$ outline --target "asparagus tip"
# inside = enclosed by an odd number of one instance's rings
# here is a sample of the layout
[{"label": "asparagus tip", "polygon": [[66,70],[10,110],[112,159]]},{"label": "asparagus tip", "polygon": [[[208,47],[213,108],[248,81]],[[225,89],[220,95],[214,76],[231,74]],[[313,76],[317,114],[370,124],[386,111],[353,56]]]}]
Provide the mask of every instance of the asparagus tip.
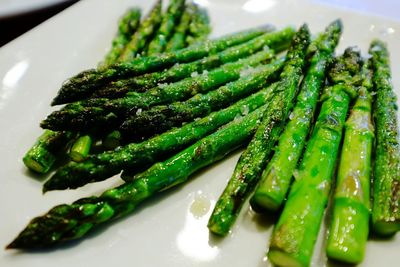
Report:
[{"label": "asparagus tip", "polygon": [[50,104],[52,106],[54,106],[64,104],[66,103],[64,101],[61,96],[60,98],[60,95],[56,95],[52,100]]},{"label": "asparagus tip", "polygon": [[60,189],[61,188],[56,188],[58,187],[54,181],[52,176],[51,178],[44,183],[42,189],[42,194],[44,194],[48,192],[49,191]]},{"label": "asparagus tip", "polygon": [[15,240],[14,240],[10,243],[8,245],[7,244],[5,248],[6,250],[13,249],[17,249],[19,248],[18,243],[16,238]]}]

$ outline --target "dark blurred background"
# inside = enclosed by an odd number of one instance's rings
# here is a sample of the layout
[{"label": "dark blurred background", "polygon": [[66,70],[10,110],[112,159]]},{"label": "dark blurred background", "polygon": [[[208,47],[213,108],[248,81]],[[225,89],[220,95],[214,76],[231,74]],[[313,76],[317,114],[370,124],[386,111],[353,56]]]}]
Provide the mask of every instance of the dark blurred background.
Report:
[{"label": "dark blurred background", "polygon": [[29,30],[60,12],[71,5],[75,3],[80,0],[70,0],[59,4],[53,5],[50,7],[45,8],[31,12],[16,15],[4,18],[0,18],[0,47],[11,41]]}]

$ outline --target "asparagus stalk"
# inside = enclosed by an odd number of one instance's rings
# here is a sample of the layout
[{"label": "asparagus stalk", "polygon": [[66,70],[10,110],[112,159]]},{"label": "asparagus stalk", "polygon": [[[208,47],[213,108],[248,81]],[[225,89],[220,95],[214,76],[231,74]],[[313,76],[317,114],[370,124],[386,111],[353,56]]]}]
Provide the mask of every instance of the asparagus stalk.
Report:
[{"label": "asparagus stalk", "polygon": [[298,85],[302,76],[302,70],[304,66],[306,51],[310,41],[310,34],[307,25],[303,25],[296,34],[293,39],[287,55],[286,63],[280,76],[281,80],[276,88],[276,94],[268,106],[262,122],[255,135],[246,149],[242,154],[235,168],[234,172],[225,189],[215,205],[213,212],[208,222],[208,227],[211,232],[223,236],[228,234],[238,215],[244,202],[257,183],[273,147],[283,129],[297,93]]},{"label": "asparagus stalk", "polygon": [[134,180],[112,189],[106,191],[98,197],[83,198],[69,205],[65,204],[54,207],[46,214],[31,221],[28,225],[6,248],[29,249],[41,247],[47,247],[68,240],[81,238],[92,229],[111,220],[131,213],[138,204],[159,192],[187,181],[193,173],[221,159],[227,154],[243,144],[255,131],[266,107],[261,107],[255,111],[240,119],[235,120],[216,132],[204,138],[167,160],[156,164],[143,173],[136,175]]},{"label": "asparagus stalk", "polygon": [[90,156],[87,160],[81,163],[76,163],[72,162],[58,169],[56,173],[44,184],[43,192],[58,189],[76,188],[91,182],[102,181],[118,173],[124,169],[137,169],[145,165],[150,165],[157,161],[165,159],[165,156],[184,148],[218,129],[218,128],[235,119],[238,114],[245,114],[254,110],[270,101],[270,97],[273,85],[271,87],[254,94],[222,110],[213,113],[199,120],[186,124],[179,128],[174,128],[164,133],[139,143],[131,143],[116,150]]},{"label": "asparagus stalk", "polygon": [[285,206],[272,234],[268,256],[271,262],[279,266],[309,266],[314,246],[319,230],[324,210],[328,200],[331,184],[331,180],[335,167],[344,124],[351,98],[357,95],[357,87],[360,80],[361,57],[359,53],[350,48],[345,51],[343,56],[338,59],[328,73],[333,87],[327,88],[316,124],[309,140],[293,184],[290,190]]},{"label": "asparagus stalk", "polygon": [[45,130],[41,136],[37,140],[33,146],[27,151],[23,158],[23,161],[26,167],[35,172],[43,174],[47,173],[53,165],[56,160],[56,155],[65,148],[66,144],[70,141],[73,136],[73,134],[69,132],[56,132],[49,130]]},{"label": "asparagus stalk", "polygon": [[245,59],[223,65],[222,67],[196,77],[186,79],[179,82],[167,85],[161,85],[143,93],[132,92],[125,97],[111,100],[99,98],[72,103],[67,105],[60,110],[52,113],[41,123],[42,127],[47,129],[58,130],[68,129],[76,131],[84,131],[90,128],[113,129],[121,123],[126,117],[127,113],[142,108],[147,108],[156,105],[188,99],[195,94],[208,91],[240,77],[241,71],[249,66],[255,66],[271,58],[271,51],[261,51]]},{"label": "asparagus stalk", "polygon": [[205,70],[210,70],[219,66],[251,55],[259,51],[267,46],[278,53],[287,48],[290,43],[291,36],[287,35],[287,38],[275,39],[270,37],[275,33],[266,33],[249,41],[239,45],[231,47],[218,53],[189,63],[175,65],[168,69],[158,72],[150,73],[114,82],[108,83],[94,92],[90,97],[95,98],[101,97],[112,98],[122,97],[123,96],[130,91],[143,92],[162,83],[175,82],[181,79],[186,78],[192,75],[201,73]]},{"label": "asparagus stalk", "polygon": [[114,130],[105,137],[102,141],[102,145],[105,149],[112,150],[116,148],[121,145],[121,141],[122,135],[121,137],[121,132],[117,130]]},{"label": "asparagus stalk", "polygon": [[163,132],[173,127],[179,127],[182,123],[191,121],[197,118],[203,117],[216,110],[223,108],[240,99],[254,92],[271,80],[277,77],[283,65],[283,60],[278,60],[269,65],[256,67],[251,70],[252,73],[238,80],[229,83],[205,94],[197,94],[186,101],[182,102],[175,102],[171,104],[155,106],[147,110],[134,114],[126,119],[120,127],[126,137],[138,139],[151,136],[157,133]]},{"label": "asparagus stalk", "polygon": [[374,69],[373,82],[377,93],[373,111],[376,128],[376,140],[374,176],[374,188],[372,214],[372,227],[375,232],[381,235],[390,235],[400,230],[400,148],[397,115],[397,98],[394,92],[391,82],[391,75],[389,59],[389,54],[386,46],[381,40],[374,40],[371,44],[369,51],[372,56],[373,67]]},{"label": "asparagus stalk", "polygon": [[[23,158],[23,161],[29,169],[42,174],[47,173],[56,161],[56,155],[66,147],[73,137],[73,133],[63,132],[56,132],[49,130],[45,130],[34,145],[30,149]],[[137,28],[140,22],[141,11],[137,8],[132,8],[122,17],[120,21],[117,35],[112,43],[112,47],[108,54],[106,55],[104,61],[99,65],[107,65],[115,62],[122,50],[129,41],[130,36]],[[88,136],[84,138],[78,138],[76,142],[72,147],[70,154],[73,160],[81,160],[86,157],[91,145],[91,139],[89,143]]]},{"label": "asparagus stalk", "polygon": [[184,10],[179,22],[179,24],[175,27],[175,31],[165,47],[165,51],[175,51],[184,48],[186,45],[186,38],[191,18],[190,10],[189,10],[187,6]]},{"label": "asparagus stalk", "polygon": [[263,173],[261,179],[255,192],[250,201],[253,210],[260,212],[267,210],[277,211],[280,208],[286,196],[292,181],[292,176],[304,147],[315,111],[320,91],[324,84],[327,66],[330,61],[339,40],[342,29],[342,25],[340,21],[336,20],[327,27],[324,33],[320,34],[318,38],[310,45],[310,51],[312,55],[307,73],[302,83],[301,89],[297,98],[297,102],[291,115],[291,118],[280,138],[279,143],[272,158]]},{"label": "asparagus stalk", "polygon": [[161,17],[162,1],[158,0],[149,13],[143,20],[140,24],[137,30],[131,37],[131,39],[119,57],[117,61],[130,61],[135,59],[140,53],[144,51],[145,46],[158,28],[161,22]]},{"label": "asparagus stalk", "polygon": [[175,25],[177,25],[182,15],[185,5],[185,0],[171,0],[166,13],[162,17],[161,25],[154,37],[152,41],[149,43],[147,52],[150,54],[156,54],[164,52],[166,46],[169,40],[174,33]]},{"label": "asparagus stalk", "polygon": [[370,188],[371,158],[374,132],[371,116],[371,112],[372,98],[368,91],[372,86],[370,71],[367,69],[364,85],[360,90],[360,95],[352,109],[351,113],[346,122],[344,138],[339,168],[336,183],[333,208],[332,222],[330,227],[326,251],[329,258],[343,262],[354,264],[360,263],[363,259],[369,230]]},{"label": "asparagus stalk", "polygon": [[112,42],[112,46],[110,50],[106,55],[104,61],[99,66],[104,66],[112,64],[118,61],[118,59],[125,49],[127,45],[130,41],[132,36],[138,28],[140,24],[141,10],[138,8],[130,8],[127,12],[121,19],[119,23],[118,31],[117,35]]},{"label": "asparagus stalk", "polygon": [[[102,69],[92,69],[84,71],[66,81],[60,89],[57,95],[53,100],[52,105],[63,104],[87,97],[95,91],[99,87],[113,80],[130,77],[160,70],[167,68],[177,63],[186,63],[191,62],[209,55],[215,54],[229,47],[243,43],[263,34],[270,29],[255,28],[250,30],[244,31],[230,35],[211,41],[209,41],[174,52],[166,53],[161,55],[137,58],[128,62],[124,62],[112,65]],[[293,28],[286,28],[281,31],[270,34],[271,40],[285,40],[293,35]]]},{"label": "asparagus stalk", "polygon": [[84,135],[79,137],[78,138],[74,143],[71,148],[69,154],[72,160],[78,162],[84,161],[88,156],[92,145],[92,137],[88,135]]},{"label": "asparagus stalk", "polygon": [[191,4],[190,7],[192,10],[192,19],[189,26],[189,33],[186,39],[186,42],[191,45],[195,43],[200,42],[206,40],[206,39],[208,35],[211,31],[211,29],[209,17],[206,9],[203,9],[199,7],[199,6],[195,4]]},{"label": "asparagus stalk", "polygon": [[[112,43],[112,47],[108,54],[105,57],[104,61],[99,64],[100,67],[104,67],[108,65],[116,63],[129,42],[132,36],[140,24],[141,10],[137,8],[132,8],[124,15],[119,23],[119,27],[117,35],[114,39]],[[85,160],[88,155],[92,145],[92,137],[89,135],[85,135],[77,138],[71,148],[69,153],[70,157],[73,161],[79,162]]]}]

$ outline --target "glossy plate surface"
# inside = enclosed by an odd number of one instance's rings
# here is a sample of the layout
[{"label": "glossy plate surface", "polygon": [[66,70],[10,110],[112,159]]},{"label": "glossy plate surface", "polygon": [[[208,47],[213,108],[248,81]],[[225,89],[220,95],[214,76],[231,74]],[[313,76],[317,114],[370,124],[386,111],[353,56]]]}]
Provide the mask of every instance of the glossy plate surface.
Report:
[{"label": "glossy plate surface", "polygon": [[[30,219],[47,211],[56,204],[69,203],[81,197],[100,193],[105,189],[120,183],[118,177],[96,184],[92,184],[76,190],[41,194],[42,179],[27,172],[21,161],[22,156],[41,132],[39,123],[51,110],[49,103],[64,80],[82,70],[96,66],[107,50],[115,32],[118,19],[129,6],[137,3],[146,13],[154,1],[115,0],[111,1],[87,0],[79,2],[55,17],[0,49],[0,157],[1,161],[0,176],[0,246],[4,246],[14,238]],[[131,216],[115,222],[79,242],[74,243],[51,250],[34,252],[0,251],[0,266],[14,267],[19,266],[61,267],[78,266],[134,266],[138,267],[159,266],[185,267],[190,266],[212,266],[217,267],[270,266],[265,255],[273,225],[270,219],[254,215],[246,204],[230,235],[224,239],[217,239],[209,235],[206,224],[214,204],[230,176],[240,153],[236,152],[220,162],[193,176],[189,183],[164,193],[140,206]],[[343,52],[344,47],[358,45],[365,55],[370,41],[376,36],[388,42],[391,55],[393,74],[400,73],[400,16],[392,11],[394,1],[353,1],[352,5],[340,6],[346,1],[244,0],[197,0],[209,9],[215,36],[266,23],[274,24],[279,28],[289,25],[299,26],[304,22],[308,23],[313,33],[321,32],[328,23],[337,18],[342,18],[345,28],[337,53]],[[398,266],[398,254],[400,247],[400,236],[389,240],[369,240],[365,260],[361,266],[369,267],[384,266]],[[312,266],[335,266],[326,262],[323,250],[324,242],[321,237],[316,246]],[[398,96],[400,93],[400,75],[394,75],[393,80]]]}]

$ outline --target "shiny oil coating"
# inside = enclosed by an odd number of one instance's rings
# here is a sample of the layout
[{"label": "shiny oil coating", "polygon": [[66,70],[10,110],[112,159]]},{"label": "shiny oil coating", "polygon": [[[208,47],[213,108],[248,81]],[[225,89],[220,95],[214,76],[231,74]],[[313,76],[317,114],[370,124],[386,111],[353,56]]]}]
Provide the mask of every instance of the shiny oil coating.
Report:
[{"label": "shiny oil coating", "polygon": [[372,225],[375,232],[382,235],[390,235],[395,233],[400,230],[400,148],[397,115],[397,98],[394,92],[391,82],[391,74],[389,64],[389,54],[386,46],[382,41],[374,40],[371,44],[369,51],[372,57],[374,71],[373,80],[376,92],[376,98],[373,111],[376,130],[376,146],[374,176],[374,189],[372,213]]},{"label": "shiny oil coating", "polygon": [[148,165],[165,158],[165,156],[184,148],[213,132],[223,125],[233,120],[240,114],[244,115],[269,102],[271,97],[274,84],[272,86],[254,94],[222,110],[215,112],[201,119],[185,125],[179,128],[175,128],[171,130],[140,143],[134,143],[121,147],[114,151],[93,155],[87,160],[81,163],[70,163],[59,169],[44,185],[44,191],[58,189],[75,188],[86,184],[92,182],[104,180],[118,173],[124,169],[136,169]]},{"label": "shiny oil coating", "polygon": [[326,251],[329,258],[348,263],[357,264],[363,260],[369,231],[370,199],[371,163],[372,149],[374,137],[374,128],[372,124],[372,116],[371,112],[372,98],[369,92],[372,84],[370,65],[365,63],[366,73],[363,84],[364,85],[360,90],[360,94],[346,122],[344,138],[334,197],[332,221],[330,227]]},{"label": "shiny oil coating", "polygon": [[134,180],[112,189],[106,191],[99,197],[83,198],[69,205],[65,204],[56,206],[43,216],[33,219],[30,223],[7,248],[13,248],[28,249],[51,246],[63,241],[80,238],[97,225],[127,214],[133,211],[138,204],[159,192],[184,182],[189,179],[194,172],[219,160],[227,154],[245,143],[255,131],[267,107],[263,106],[251,113],[230,123],[223,128],[188,147],[166,161],[155,164],[145,172],[135,176]]},{"label": "shiny oil coating", "polygon": [[74,135],[69,132],[56,132],[49,130],[45,130],[42,134],[36,141],[34,145],[27,151],[23,158],[23,161],[26,167],[35,172],[43,174],[48,172],[55,162],[57,153],[63,150],[67,144],[72,139]]},{"label": "shiny oil coating", "polygon": [[255,92],[276,78],[282,68],[284,59],[281,59],[267,65],[260,65],[253,68],[249,67],[249,74],[244,74],[242,78],[227,84],[209,92],[204,94],[197,94],[186,101],[182,102],[176,102],[166,105],[159,105],[138,113],[133,114],[126,119],[121,126],[121,130],[130,138],[134,137],[139,139],[163,132],[173,127],[179,127],[185,122],[189,122],[197,118],[201,118],[218,109],[224,108],[234,102]]},{"label": "shiny oil coating", "polygon": [[325,81],[327,66],[338,43],[341,35],[342,27],[341,21],[338,20],[333,22],[326,28],[325,32],[320,34],[318,38],[310,44],[309,50],[312,54],[307,72],[303,80],[296,104],[290,116],[290,120],[280,138],[279,143],[271,160],[264,171],[260,182],[255,192],[250,201],[253,210],[260,212],[271,210],[275,211],[280,208],[286,196],[292,181],[292,177],[305,144],[316,108],[319,95]]},{"label": "shiny oil coating", "polygon": [[170,68],[157,72],[147,73],[142,75],[114,81],[107,83],[100,87],[89,96],[99,98],[100,97],[115,98],[123,96],[130,91],[143,92],[155,87],[159,84],[175,82],[195,74],[200,74],[206,70],[210,70],[219,66],[251,55],[259,51],[264,48],[269,48],[278,53],[284,50],[289,46],[292,35],[288,34],[283,38],[271,38],[270,33],[266,33],[242,44],[230,47],[222,51],[192,62],[174,65]]},{"label": "shiny oil coating", "polygon": [[261,124],[256,133],[239,159],[231,178],[221,195],[216,204],[207,225],[211,232],[223,236],[228,234],[238,215],[245,200],[252,191],[257,183],[268,158],[274,145],[282,131],[298,91],[298,86],[303,73],[306,51],[310,42],[310,34],[307,25],[303,25],[295,35],[292,40],[292,44],[287,53],[284,67],[280,75],[280,79],[274,91],[274,97],[268,107]]},{"label": "shiny oil coating", "polygon": [[41,123],[41,127],[54,130],[63,130],[67,129],[75,131],[86,131],[98,127],[103,130],[105,129],[112,130],[116,128],[125,119],[129,112],[134,112],[139,109],[172,102],[185,100],[199,93],[207,92],[231,81],[239,79],[243,69],[249,66],[255,66],[271,58],[271,52],[263,50],[246,58],[240,59],[238,61],[229,63],[196,77],[191,77],[172,84],[162,84],[143,93],[131,92],[124,97],[110,100],[105,98],[90,99],[68,104],[60,110],[52,113]]},{"label": "shiny oil coating", "polygon": [[[215,54],[229,47],[241,44],[270,31],[270,28],[257,28],[239,32],[213,40],[200,43],[196,45],[173,52],[165,53],[155,56],[140,57],[133,60],[112,65],[106,68],[86,70],[67,80],[62,86],[51,104],[55,105],[69,103],[86,97],[92,94],[99,87],[111,81],[118,79],[135,76],[162,70],[170,67],[176,64],[192,62],[210,55]],[[293,36],[294,32],[293,28],[289,27],[279,31],[270,33],[269,36],[270,41],[279,43],[279,40],[287,40]]]},{"label": "shiny oil coating", "polygon": [[290,190],[285,206],[272,234],[269,252],[269,259],[275,264],[282,266],[309,266],[315,243],[329,195],[333,173],[337,160],[337,156],[342,136],[342,132],[352,96],[354,97],[356,90],[354,83],[358,81],[361,68],[361,55],[348,47],[342,57],[338,58],[333,66],[329,71],[329,78],[335,85],[325,90],[325,94],[318,118],[295,176],[295,180]]}]

